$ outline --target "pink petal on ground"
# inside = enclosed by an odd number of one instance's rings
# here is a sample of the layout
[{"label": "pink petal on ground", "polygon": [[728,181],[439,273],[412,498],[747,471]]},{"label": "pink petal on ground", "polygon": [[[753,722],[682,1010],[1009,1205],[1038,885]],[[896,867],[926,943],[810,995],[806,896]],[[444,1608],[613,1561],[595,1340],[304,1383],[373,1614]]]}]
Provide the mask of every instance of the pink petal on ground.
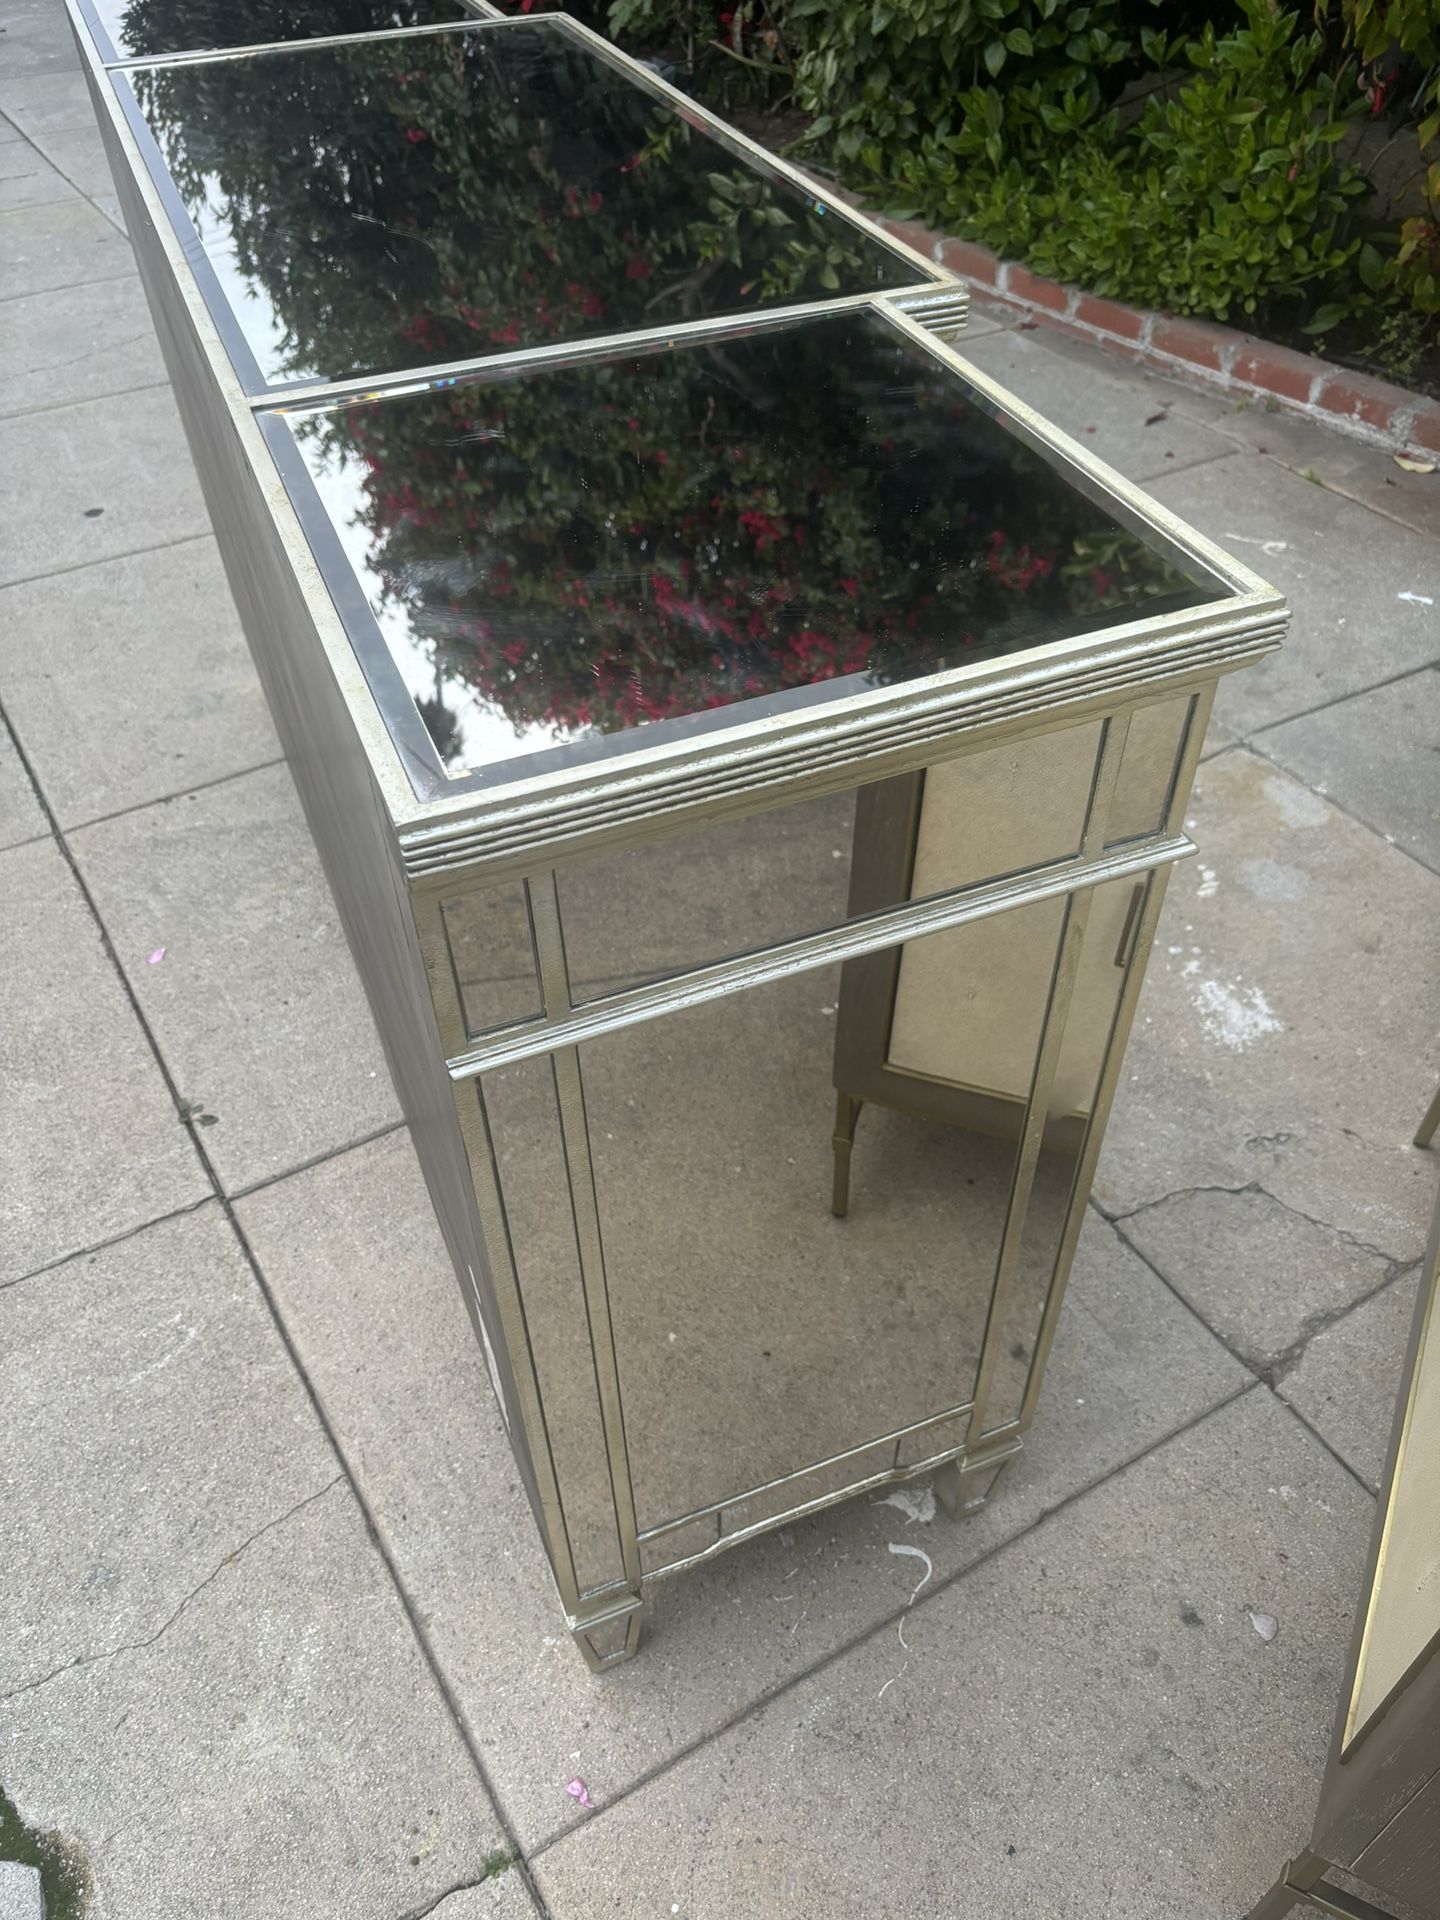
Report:
[{"label": "pink petal on ground", "polygon": [[159,963],[164,959],[167,949],[162,946],[157,948],[147,955],[147,963],[151,965],[155,965]]},{"label": "pink petal on ground", "polygon": [[584,1808],[593,1810],[593,1804],[586,1783],[578,1777],[567,1782],[564,1791],[573,1798]]}]

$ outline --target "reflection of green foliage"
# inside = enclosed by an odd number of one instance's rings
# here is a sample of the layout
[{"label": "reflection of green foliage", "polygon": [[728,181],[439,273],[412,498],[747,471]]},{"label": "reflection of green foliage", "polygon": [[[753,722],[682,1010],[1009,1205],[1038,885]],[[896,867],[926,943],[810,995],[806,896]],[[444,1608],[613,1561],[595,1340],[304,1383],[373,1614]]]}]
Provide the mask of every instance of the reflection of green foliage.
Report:
[{"label": "reflection of green foliage", "polygon": [[1184,589],[1179,577],[941,381],[867,327],[834,322],[637,360],[580,366],[362,404],[311,418],[327,460],[351,462],[364,486],[364,523],[389,605],[431,649],[440,682],[463,683],[514,723],[564,735],[625,727],[856,672],[889,681],[1034,639],[1072,632],[1092,617]]},{"label": "reflection of green foliage", "polygon": [[119,16],[118,29],[128,53],[138,56],[248,44],[252,45],[421,25],[463,15],[459,6],[442,0],[354,0],[246,0],[242,10],[231,0],[130,0]]},{"label": "reflection of green foliage", "polygon": [[230,242],[243,274],[270,305],[284,336],[279,375],[362,373],[794,299],[896,283],[906,272],[793,191],[742,163],[567,35],[539,23],[148,71],[136,77],[137,90],[178,187],[197,218]]}]

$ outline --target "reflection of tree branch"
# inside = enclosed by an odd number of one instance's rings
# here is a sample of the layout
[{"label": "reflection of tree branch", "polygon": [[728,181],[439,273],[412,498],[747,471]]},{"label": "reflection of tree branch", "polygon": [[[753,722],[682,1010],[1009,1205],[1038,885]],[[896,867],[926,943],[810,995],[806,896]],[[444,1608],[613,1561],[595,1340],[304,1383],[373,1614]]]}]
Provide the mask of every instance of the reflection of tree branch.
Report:
[{"label": "reflection of tree branch", "polygon": [[643,309],[647,314],[679,293],[688,316],[693,310],[689,298],[690,294],[699,290],[713,275],[718,262],[713,259],[704,262],[691,273],[669,283],[660,289],[646,302]]},{"label": "reflection of tree branch", "polygon": [[[767,74],[773,77],[777,72],[777,63],[757,60],[750,56],[740,53],[723,41],[712,39],[707,44],[720,51],[739,63]],[[787,93],[779,104],[790,97]]]}]

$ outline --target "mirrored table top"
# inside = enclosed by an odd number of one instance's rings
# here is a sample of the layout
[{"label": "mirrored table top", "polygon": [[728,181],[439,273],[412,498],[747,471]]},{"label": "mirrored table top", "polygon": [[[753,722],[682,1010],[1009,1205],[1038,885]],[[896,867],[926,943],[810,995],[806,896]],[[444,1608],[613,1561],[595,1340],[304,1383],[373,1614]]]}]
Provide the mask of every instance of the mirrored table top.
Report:
[{"label": "mirrored table top", "polygon": [[474,14],[461,0],[245,0],[237,6],[232,0],[82,0],[82,8],[107,36],[115,58],[124,60],[351,34],[361,34],[473,19]]},{"label": "mirrored table top", "polygon": [[560,18],[543,18],[131,69],[115,80],[127,110],[160,149],[174,216],[199,238],[189,251],[233,361],[251,392],[304,380],[344,379],[781,306],[936,284],[917,264],[761,159],[737,153]]},{"label": "mirrored table top", "polygon": [[299,402],[258,416],[396,743],[412,769],[429,762],[436,788],[457,777],[485,786],[907,680],[1227,598],[1232,589],[1195,562],[1182,561],[1128,509],[1097,505],[1058,454],[1036,450],[951,362],[873,306],[624,356],[484,374],[311,409]]}]

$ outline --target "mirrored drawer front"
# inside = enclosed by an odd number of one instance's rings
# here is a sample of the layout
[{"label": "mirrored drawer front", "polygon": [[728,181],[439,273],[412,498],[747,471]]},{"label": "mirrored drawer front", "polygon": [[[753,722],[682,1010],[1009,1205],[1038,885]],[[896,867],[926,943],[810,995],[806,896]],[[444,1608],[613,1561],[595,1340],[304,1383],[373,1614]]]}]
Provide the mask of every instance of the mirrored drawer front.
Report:
[{"label": "mirrored drawer front", "polygon": [[[863,915],[1077,856],[1104,726],[1097,721],[944,761],[920,772],[684,832],[560,870],[557,879],[572,998],[578,1003],[841,925]],[[1185,743],[1191,701],[1185,696],[1137,709],[1131,722],[1105,837],[1114,844],[1161,832],[1176,766]]]}]

